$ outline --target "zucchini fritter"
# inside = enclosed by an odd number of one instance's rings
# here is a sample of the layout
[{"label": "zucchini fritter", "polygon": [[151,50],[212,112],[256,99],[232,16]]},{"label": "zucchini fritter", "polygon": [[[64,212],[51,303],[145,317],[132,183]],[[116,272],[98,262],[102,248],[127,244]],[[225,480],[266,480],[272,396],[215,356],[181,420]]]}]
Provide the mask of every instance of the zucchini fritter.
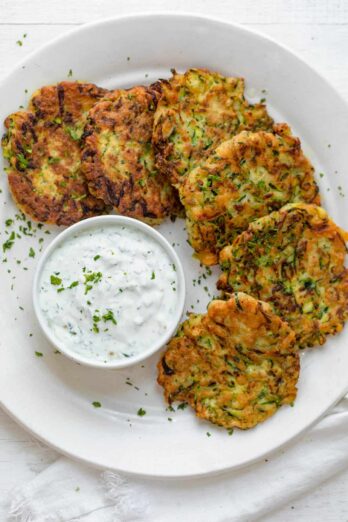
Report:
[{"label": "zucchini fritter", "polygon": [[288,322],[296,334],[296,340],[300,348],[324,343],[328,334],[335,334],[341,331],[348,316],[348,271],[344,265],[346,251],[345,240],[348,236],[332,222],[323,208],[314,205],[302,204],[290,204],[250,224],[247,230],[237,237],[231,245],[224,248],[220,255],[220,265],[225,272],[218,281],[218,288],[228,291],[243,291],[270,304],[274,312]]},{"label": "zucchini fritter", "polygon": [[265,105],[259,103],[254,105],[247,102],[244,97],[244,80],[240,78],[227,78],[217,73],[201,69],[191,69],[182,74],[173,71],[173,77],[169,81],[163,80],[158,83],[161,94],[155,115],[153,140],[156,156],[156,163],[159,169],[167,175],[174,185],[178,184],[186,173],[200,162],[203,156],[213,150],[217,145],[243,130],[270,130],[273,122],[266,110]]},{"label": "zucchini fritter", "polygon": [[201,315],[190,314],[189,318],[181,325],[177,334],[167,345],[167,350],[158,364],[158,383],[163,386],[166,400],[170,403],[178,400],[188,402],[195,410],[197,416],[227,428],[237,427],[243,429],[250,428],[263,421],[276,412],[281,405],[293,403],[296,397],[296,385],[299,374],[299,357],[295,342],[295,335],[288,325],[272,312],[270,306],[243,293],[236,293],[227,301],[215,300],[209,304],[207,314]]},{"label": "zucchini fritter", "polygon": [[190,243],[202,264],[217,264],[219,251],[245,229],[251,221],[280,208],[287,203],[300,202],[321,204],[318,189],[313,175],[314,169],[301,150],[300,140],[292,136],[290,129],[286,124],[274,125],[273,133],[262,131],[256,132],[244,131],[233,138],[219,145],[211,155],[197,167],[189,172],[185,180],[179,189],[181,200],[186,210],[188,231]]},{"label": "zucchini fritter", "polygon": [[33,219],[38,221],[60,225],[69,225],[84,218],[90,217],[104,212],[105,208],[103,201],[94,197],[89,193],[86,181],[80,169],[81,157],[80,139],[83,133],[88,110],[108,92],[94,85],[75,82],[62,82],[53,86],[45,86],[33,94],[27,111],[19,111],[7,117],[4,123],[7,131],[2,140],[4,156],[9,161],[8,176],[9,186],[13,197],[18,207]]},{"label": "zucchini fritter", "polygon": [[157,102],[158,92],[150,87],[139,86],[128,90],[115,90],[93,107],[89,114],[89,122],[86,127],[85,142],[83,157],[83,169],[87,179],[91,193],[104,200],[106,204],[112,205],[117,213],[130,216],[154,224],[159,222],[168,215],[176,214],[179,207],[178,195],[165,177],[155,169],[153,151],[151,142],[154,114]]}]

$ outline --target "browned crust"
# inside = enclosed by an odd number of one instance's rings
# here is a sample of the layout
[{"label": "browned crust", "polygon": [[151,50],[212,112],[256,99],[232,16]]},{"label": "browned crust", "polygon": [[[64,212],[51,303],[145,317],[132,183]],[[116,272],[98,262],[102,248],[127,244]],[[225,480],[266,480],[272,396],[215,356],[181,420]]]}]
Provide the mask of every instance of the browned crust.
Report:
[{"label": "browned crust", "polygon": [[81,153],[79,134],[82,134],[87,112],[94,103],[108,92],[92,84],[82,84],[75,82],[62,82],[57,85],[44,87],[33,94],[27,111],[21,111],[8,116],[5,121],[7,131],[2,140],[5,158],[9,160],[8,177],[10,191],[17,205],[22,211],[33,219],[42,222],[60,225],[69,225],[83,219],[106,212],[104,202],[94,197],[89,193],[86,181],[80,169]]},{"label": "browned crust", "polygon": [[[225,77],[215,72],[204,69],[192,68],[181,74],[172,69],[173,76],[168,80],[161,80],[155,84],[157,89],[161,94],[155,116],[153,135],[153,141],[157,166],[175,186],[179,185],[187,172],[201,161],[214,147],[241,131],[247,129],[251,130],[270,129],[273,123],[272,118],[268,115],[264,104],[249,104],[244,97],[244,78]],[[198,139],[193,138],[196,129],[203,130]],[[175,144],[172,140],[174,134],[180,137],[179,144]],[[205,123],[202,128],[197,118],[205,117]],[[198,88],[195,81],[199,77],[203,81]],[[187,94],[182,97],[183,91]]]},{"label": "browned crust", "polygon": [[220,265],[224,272],[220,277],[217,284],[218,288],[227,292],[236,291],[243,291],[270,304],[274,312],[288,322],[295,332],[298,345],[302,348],[324,344],[329,334],[336,334],[341,331],[348,316],[348,270],[345,266],[346,247],[345,240],[347,236],[329,217],[324,209],[315,205],[299,203],[287,205],[281,209],[251,223],[246,231],[239,235],[232,244],[224,248],[220,254]]},{"label": "browned crust", "polygon": [[166,351],[158,364],[158,383],[163,387],[166,400],[170,404],[174,401],[184,401],[189,403],[195,411],[197,416],[227,428],[237,427],[243,429],[251,428],[274,414],[282,404],[292,404],[296,397],[296,385],[299,375],[300,364],[298,351],[295,345],[295,335],[288,325],[272,312],[270,306],[243,293],[238,293],[230,296],[227,301],[216,300],[211,302],[205,315],[191,315],[181,326],[176,336],[168,343]]},{"label": "browned crust", "polygon": [[109,205],[118,213],[146,221],[151,224],[159,222],[167,216],[181,212],[181,206],[176,192],[165,177],[155,169],[154,160],[151,142],[154,112],[156,107],[158,96],[157,90],[150,87],[138,86],[128,90],[116,90],[94,106],[89,115],[89,122],[86,128],[83,158],[83,169],[88,182],[90,191]]},{"label": "browned crust", "polygon": [[319,189],[315,181],[313,167],[302,151],[299,138],[292,136],[290,129],[286,124],[276,124],[271,132],[260,131],[256,132],[244,131],[219,145],[199,166],[189,172],[179,189],[181,199],[186,211],[189,240],[202,264],[217,264],[219,251],[247,227],[250,222],[280,208],[289,202],[302,202],[320,204]]},{"label": "browned crust", "polygon": [[86,114],[94,104],[106,95],[109,91],[90,83],[70,82],[64,81],[55,85],[45,86],[34,92],[30,100],[28,109],[34,112],[36,116],[39,120],[49,120],[55,118],[60,117],[64,123],[70,124],[75,124],[80,121],[82,116]]}]

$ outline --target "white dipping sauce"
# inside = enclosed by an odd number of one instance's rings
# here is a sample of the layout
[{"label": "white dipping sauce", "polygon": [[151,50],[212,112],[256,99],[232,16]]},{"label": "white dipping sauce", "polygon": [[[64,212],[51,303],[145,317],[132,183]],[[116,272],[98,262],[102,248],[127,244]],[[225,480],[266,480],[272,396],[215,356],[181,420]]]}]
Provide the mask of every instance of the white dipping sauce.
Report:
[{"label": "white dipping sauce", "polygon": [[106,363],[115,360],[136,355],[152,346],[166,333],[172,324],[178,302],[178,281],[175,266],[162,246],[144,232],[133,227],[120,224],[103,226],[78,233],[55,249],[51,254],[43,268],[39,282],[39,304],[45,321],[53,336],[68,349],[84,357]]}]

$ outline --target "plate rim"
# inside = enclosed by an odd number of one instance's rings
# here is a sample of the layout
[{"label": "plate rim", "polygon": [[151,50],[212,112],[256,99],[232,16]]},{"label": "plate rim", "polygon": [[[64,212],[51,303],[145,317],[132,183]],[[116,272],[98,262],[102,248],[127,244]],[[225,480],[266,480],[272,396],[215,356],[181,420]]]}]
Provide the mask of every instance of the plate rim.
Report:
[{"label": "plate rim", "polygon": [[29,60],[33,58],[42,51],[50,48],[50,47],[76,33],[87,31],[91,28],[97,26],[120,21],[141,18],[157,18],[166,17],[189,18],[217,23],[236,28],[241,31],[258,36],[261,39],[268,41],[287,52],[308,68],[322,81],[335,92],[336,96],[340,98],[341,102],[345,104],[348,111],[348,102],[327,77],[308,61],[287,45],[279,42],[274,38],[257,29],[251,28],[244,24],[233,21],[223,19],[217,16],[211,16],[207,14],[199,14],[193,11],[189,11],[181,10],[176,12],[161,10],[156,10],[152,11],[139,11],[135,13],[123,14],[118,16],[104,17],[94,21],[80,24],[66,31],[66,32],[51,39],[46,43],[41,44],[14,65],[7,74],[3,75],[0,79],[0,90],[3,84]]},{"label": "plate rim", "polygon": [[[289,47],[260,31],[230,20],[225,20],[219,17],[182,10],[175,12],[160,10],[156,10],[148,12],[139,11],[139,12],[103,18],[77,26],[41,45],[21,60],[6,74],[0,78],[0,89],[29,61],[63,41],[76,34],[88,32],[91,28],[136,19],[166,18],[189,19],[208,22],[223,25],[228,28],[236,29],[270,43],[286,52],[307,68],[323,83],[333,91],[335,95],[345,107],[348,114],[348,102],[329,80],[312,65]],[[129,476],[157,479],[186,480],[220,475],[240,469],[260,461],[268,455],[272,455],[278,451],[298,441],[301,437],[324,417],[348,392],[348,377],[345,389],[334,398],[326,409],[312,422],[304,427],[288,440],[279,444],[271,450],[265,450],[247,462],[224,468],[194,473],[178,474],[153,473],[149,474],[139,472],[127,471],[114,467],[109,468],[123,473]],[[11,418],[31,435],[44,443],[59,453],[81,463],[85,464],[101,470],[101,465],[95,460],[86,459],[63,449],[58,445],[48,440],[34,428],[17,417],[4,400],[0,397],[0,406]]]},{"label": "plate rim", "polygon": [[202,472],[175,475],[171,474],[157,473],[148,474],[140,472],[127,471],[113,467],[102,466],[95,461],[82,458],[66,450],[62,450],[60,447],[37,434],[34,429],[28,426],[14,415],[7,407],[0,402],[0,407],[4,412],[30,435],[54,450],[62,456],[67,457],[80,464],[89,466],[94,469],[99,470],[108,470],[123,474],[128,477],[139,478],[158,481],[163,480],[174,481],[178,480],[183,481],[187,481],[199,479],[203,480],[212,477],[216,477],[223,476],[248,467],[260,462],[266,457],[270,457],[274,455],[279,451],[283,450],[297,443],[310,429],[321,421],[327,414],[329,410],[333,409],[348,392],[348,385],[345,393],[337,399],[316,419],[290,439],[284,443],[280,444],[271,450],[267,450],[247,462],[225,468]]}]

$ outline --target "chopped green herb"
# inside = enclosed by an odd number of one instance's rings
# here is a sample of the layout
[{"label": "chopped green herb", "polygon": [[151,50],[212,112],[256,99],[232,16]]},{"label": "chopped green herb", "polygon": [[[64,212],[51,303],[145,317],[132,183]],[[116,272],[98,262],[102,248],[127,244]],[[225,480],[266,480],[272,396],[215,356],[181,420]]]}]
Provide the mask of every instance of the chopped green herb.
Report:
[{"label": "chopped green herb", "polygon": [[14,243],[16,237],[15,232],[12,232],[9,238],[3,243],[2,247],[4,252],[7,250],[11,249]]},{"label": "chopped green herb", "polygon": [[83,132],[82,128],[81,130],[71,127],[66,127],[66,131],[72,139],[76,141],[80,140],[81,137],[83,133]]},{"label": "chopped green herb", "polygon": [[43,353],[38,351],[35,351],[35,355],[38,357],[43,357]]},{"label": "chopped green herb", "polygon": [[94,259],[93,257],[94,261],[98,261],[96,260],[100,259],[101,256],[100,255],[96,255],[95,257],[94,255]]},{"label": "chopped green herb", "polygon": [[117,322],[115,318],[112,310],[108,310],[102,317],[103,321],[105,322],[110,321],[114,324],[115,324],[116,326]]},{"label": "chopped green herb", "polygon": [[68,73],[68,77],[72,77],[73,76],[73,72],[72,69],[69,69]]},{"label": "chopped green herb", "polygon": [[54,275],[51,275],[50,278],[50,283],[53,285],[59,286],[62,282],[62,279]]},{"label": "chopped green herb", "polygon": [[29,252],[29,257],[34,258],[35,256],[35,252],[33,248],[31,246]]},{"label": "chopped green herb", "polygon": [[211,437],[211,433],[210,432],[206,432],[206,435],[209,437]]},{"label": "chopped green herb", "polygon": [[86,198],[87,196],[87,194],[78,195],[74,194],[71,194],[71,198],[76,201],[80,201]]},{"label": "chopped green herb", "polygon": [[152,271],[151,280],[154,280],[155,278],[155,273],[156,272]]},{"label": "chopped green herb", "polygon": [[73,281],[69,286],[68,288],[71,289],[77,286],[78,286],[79,282],[77,281]]},{"label": "chopped green herb", "polygon": [[[99,283],[102,277],[102,273],[100,272],[89,272],[86,274],[85,272],[84,276],[85,280],[84,282],[85,288],[85,295],[93,288],[93,284]],[[92,284],[88,284],[88,283],[92,283]]]},{"label": "chopped green herb", "polygon": [[137,415],[141,417],[145,415],[146,415],[146,411],[142,408],[139,408],[137,412]]},{"label": "chopped green herb", "polygon": [[[51,164],[55,164],[60,162],[60,158],[54,157],[49,157],[48,159],[48,163]],[[57,118],[53,121],[57,123],[59,122],[55,120],[59,120],[58,119],[60,120],[59,124],[60,122],[61,124],[61,119],[60,118]]]},{"label": "chopped green herb", "polygon": [[26,169],[29,165],[29,160],[22,154],[24,153],[19,153],[16,155],[17,161],[18,159],[19,168],[24,169]]},{"label": "chopped green herb", "polygon": [[93,403],[92,401],[92,405],[96,408],[100,408],[102,406],[100,402],[98,401],[94,401]]},{"label": "chopped green herb", "polygon": [[95,322],[93,325],[93,329],[92,327],[93,332],[98,333],[100,332],[99,328]]}]

